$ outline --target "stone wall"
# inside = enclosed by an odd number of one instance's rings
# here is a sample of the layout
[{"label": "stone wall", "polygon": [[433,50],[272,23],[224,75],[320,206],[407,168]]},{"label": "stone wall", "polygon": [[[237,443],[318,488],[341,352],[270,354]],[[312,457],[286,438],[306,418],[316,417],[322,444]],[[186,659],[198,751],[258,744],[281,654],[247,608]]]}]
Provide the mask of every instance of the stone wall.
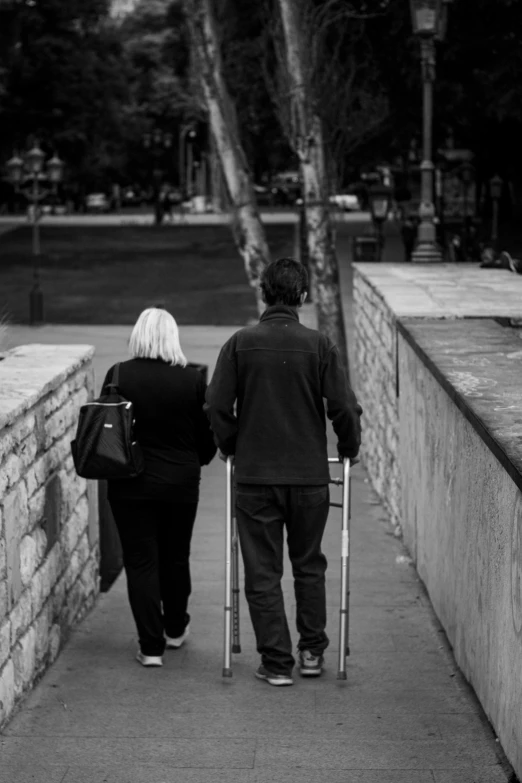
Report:
[{"label": "stone wall", "polygon": [[[417,570],[428,591],[434,609],[445,630],[458,665],[474,689],[517,775],[522,776],[522,681],[519,675],[522,667],[522,494],[519,487],[476,429],[403,337],[399,335],[400,377],[400,462],[403,479],[403,528],[405,541],[414,559]],[[471,402],[481,401],[476,390],[470,389]]]},{"label": "stone wall", "polygon": [[75,475],[69,444],[74,435],[79,407],[92,397],[94,380],[92,362],[93,349],[89,346],[71,346],[27,345],[10,351],[0,363],[0,726],[4,723],[18,701],[56,656],[71,627],[92,605],[98,592],[98,530],[96,485]]},{"label": "stone wall", "polygon": [[360,458],[367,469],[373,485],[380,497],[394,526],[400,524],[400,477],[398,459],[398,444],[397,355],[397,334],[395,316],[377,289],[358,268],[354,266],[353,293],[355,329],[355,349],[354,386],[363,409],[363,440]]}]

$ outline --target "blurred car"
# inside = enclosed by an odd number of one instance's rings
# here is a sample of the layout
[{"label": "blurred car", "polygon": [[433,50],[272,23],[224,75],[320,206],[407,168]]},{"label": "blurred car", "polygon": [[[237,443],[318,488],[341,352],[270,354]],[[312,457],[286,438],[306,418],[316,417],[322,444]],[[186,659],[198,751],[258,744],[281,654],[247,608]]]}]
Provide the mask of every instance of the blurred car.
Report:
[{"label": "blurred car", "polygon": [[110,203],[108,197],[103,193],[91,193],[86,196],[85,205],[86,210],[90,212],[106,213],[110,211]]},{"label": "blurred car", "polygon": [[136,207],[141,206],[143,199],[140,193],[136,190],[132,188],[127,188],[122,191],[121,200],[122,206],[129,207]]},{"label": "blurred car", "polygon": [[330,203],[345,211],[361,211],[361,204],[358,196],[354,193],[341,193],[332,195],[329,198]]}]

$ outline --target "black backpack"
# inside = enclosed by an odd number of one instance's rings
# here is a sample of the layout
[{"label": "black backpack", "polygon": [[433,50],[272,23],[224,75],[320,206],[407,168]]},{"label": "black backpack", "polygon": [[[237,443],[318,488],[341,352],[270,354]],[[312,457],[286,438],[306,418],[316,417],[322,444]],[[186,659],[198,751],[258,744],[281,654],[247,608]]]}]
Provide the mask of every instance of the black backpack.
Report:
[{"label": "black backpack", "polygon": [[144,470],[144,461],[142,452],[133,435],[135,421],[133,403],[125,399],[119,392],[119,364],[115,364],[110,383],[106,384],[99,398],[81,407],[75,440],[70,443],[76,472],[79,476],[90,479],[106,480],[123,479],[136,477]]}]

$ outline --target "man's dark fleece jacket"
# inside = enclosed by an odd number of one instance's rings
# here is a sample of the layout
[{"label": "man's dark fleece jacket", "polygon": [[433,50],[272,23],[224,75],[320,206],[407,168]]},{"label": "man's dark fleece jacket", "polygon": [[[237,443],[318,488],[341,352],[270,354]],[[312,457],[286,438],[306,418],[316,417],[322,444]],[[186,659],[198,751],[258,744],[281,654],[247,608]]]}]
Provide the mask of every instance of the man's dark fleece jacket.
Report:
[{"label": "man's dark fleece jacket", "polygon": [[296,309],[281,305],[267,307],[257,325],[242,329],[233,335],[222,348],[213,377],[206,394],[206,407],[217,444],[224,455],[235,455],[235,478],[238,483],[277,485],[323,485],[329,481],[325,407],[338,439],[338,454],[351,459],[357,456],[361,439],[360,417],[362,410],[349,386],[341,364],[338,350],[329,338],[300,324]]}]

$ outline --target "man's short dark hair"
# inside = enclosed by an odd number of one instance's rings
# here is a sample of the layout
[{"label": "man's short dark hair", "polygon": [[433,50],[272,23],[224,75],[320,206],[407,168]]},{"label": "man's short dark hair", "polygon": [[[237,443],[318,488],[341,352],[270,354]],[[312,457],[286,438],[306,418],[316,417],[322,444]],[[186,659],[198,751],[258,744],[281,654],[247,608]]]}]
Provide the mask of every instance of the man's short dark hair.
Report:
[{"label": "man's short dark hair", "polygon": [[268,306],[279,304],[294,307],[299,305],[302,294],[308,291],[308,274],[306,268],[298,261],[292,258],[283,257],[270,263],[265,268],[261,276],[261,289],[264,300]]}]

